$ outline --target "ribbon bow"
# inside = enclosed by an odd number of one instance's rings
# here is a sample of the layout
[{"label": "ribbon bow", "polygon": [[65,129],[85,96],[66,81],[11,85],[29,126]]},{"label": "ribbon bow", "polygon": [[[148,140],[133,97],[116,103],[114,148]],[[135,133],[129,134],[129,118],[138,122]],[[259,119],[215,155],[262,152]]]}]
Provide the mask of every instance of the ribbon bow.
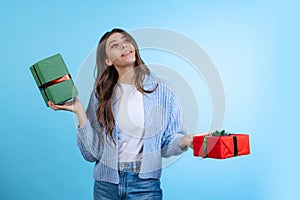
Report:
[{"label": "ribbon bow", "polygon": [[216,132],[215,130],[212,134],[211,132],[211,136],[224,136],[228,135],[228,132],[225,132],[225,130],[221,130],[221,131],[216,130]]}]

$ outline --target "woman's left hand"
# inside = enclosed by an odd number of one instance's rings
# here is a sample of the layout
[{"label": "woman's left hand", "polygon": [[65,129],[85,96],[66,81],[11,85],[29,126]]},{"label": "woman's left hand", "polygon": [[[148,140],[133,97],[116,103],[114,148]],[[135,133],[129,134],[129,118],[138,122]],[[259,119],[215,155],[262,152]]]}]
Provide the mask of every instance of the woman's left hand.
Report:
[{"label": "woman's left hand", "polygon": [[208,132],[203,132],[205,133],[193,134],[189,134],[184,136],[180,138],[178,144],[181,149],[185,149],[188,146],[193,149],[193,140],[195,136],[205,136],[211,134]]}]

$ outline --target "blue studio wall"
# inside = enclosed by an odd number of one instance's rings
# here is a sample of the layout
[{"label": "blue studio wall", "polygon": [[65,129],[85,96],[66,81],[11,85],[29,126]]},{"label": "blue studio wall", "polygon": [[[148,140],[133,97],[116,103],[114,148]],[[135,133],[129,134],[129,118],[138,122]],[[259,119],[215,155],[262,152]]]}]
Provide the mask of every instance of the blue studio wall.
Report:
[{"label": "blue studio wall", "polygon": [[[130,30],[147,27],[153,27],[175,31],[186,36],[202,47],[212,60],[218,71],[223,83],[226,99],[226,112],[223,128],[235,132],[250,133],[251,155],[223,160],[195,158],[191,149],[173,163],[163,168],[162,185],[165,200],[194,199],[228,199],[232,200],[293,199],[298,197],[297,184],[299,177],[299,157],[298,152],[299,130],[299,88],[299,16],[297,1],[246,0],[210,1],[132,1],[125,3],[121,1],[78,1],[34,1],[0,0],[0,22],[1,30],[0,45],[1,65],[0,84],[1,88],[0,111],[1,132],[0,149],[0,200],[42,200],[92,199],[93,174],[93,164],[84,161],[76,145],[76,124],[73,114],[61,111],[55,112],[45,106],[29,70],[30,65],[41,59],[59,52],[62,54],[74,79],[78,76],[83,62],[95,48],[102,34],[115,27]],[[141,53],[146,62],[157,63],[172,66],[180,71],[180,65],[173,59],[163,58],[164,53],[146,51]],[[197,101],[201,116],[195,132],[206,132],[211,118],[204,114],[208,109],[209,100],[199,97]],[[187,80],[192,88],[197,88],[197,80],[191,79]]]}]

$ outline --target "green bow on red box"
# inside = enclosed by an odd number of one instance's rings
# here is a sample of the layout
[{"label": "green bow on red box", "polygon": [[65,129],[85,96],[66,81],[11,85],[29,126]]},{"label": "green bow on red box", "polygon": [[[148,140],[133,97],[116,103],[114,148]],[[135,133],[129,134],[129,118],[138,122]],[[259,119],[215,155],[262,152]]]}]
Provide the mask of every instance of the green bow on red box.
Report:
[{"label": "green bow on red box", "polygon": [[210,135],[213,136],[224,136],[228,135],[228,132],[225,132],[225,130],[221,130],[221,131],[216,130],[216,131],[211,133]]}]

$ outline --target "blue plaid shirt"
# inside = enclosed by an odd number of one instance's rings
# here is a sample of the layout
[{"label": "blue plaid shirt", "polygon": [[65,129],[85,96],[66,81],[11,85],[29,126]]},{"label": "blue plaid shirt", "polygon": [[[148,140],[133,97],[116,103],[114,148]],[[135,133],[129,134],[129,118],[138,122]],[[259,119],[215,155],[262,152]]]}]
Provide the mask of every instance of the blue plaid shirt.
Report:
[{"label": "blue plaid shirt", "polygon": [[[142,155],[141,166],[139,177],[143,179],[152,178],[158,179],[161,177],[162,161],[162,157],[169,157],[173,155],[178,155],[187,150],[187,148],[183,150],[178,146],[178,139],[187,133],[184,124],[181,107],[178,98],[168,83],[151,75],[152,76],[146,76],[143,83],[143,88],[147,90],[153,89],[158,82],[158,87],[154,92],[145,94],[143,98],[144,102],[145,124],[144,143]],[[91,95],[89,104],[86,112],[88,120],[83,126],[77,129],[77,142],[80,150],[84,158],[88,161],[95,162],[94,173],[94,179],[98,181],[103,181],[118,184],[119,182],[118,165],[118,137],[119,129],[116,124],[112,134],[116,144],[115,146],[110,138],[106,136],[104,132],[102,132],[102,139],[99,135],[100,131],[100,125],[95,113],[99,104],[94,92]],[[114,93],[113,112],[115,117],[118,110],[118,93],[116,89]]]}]

